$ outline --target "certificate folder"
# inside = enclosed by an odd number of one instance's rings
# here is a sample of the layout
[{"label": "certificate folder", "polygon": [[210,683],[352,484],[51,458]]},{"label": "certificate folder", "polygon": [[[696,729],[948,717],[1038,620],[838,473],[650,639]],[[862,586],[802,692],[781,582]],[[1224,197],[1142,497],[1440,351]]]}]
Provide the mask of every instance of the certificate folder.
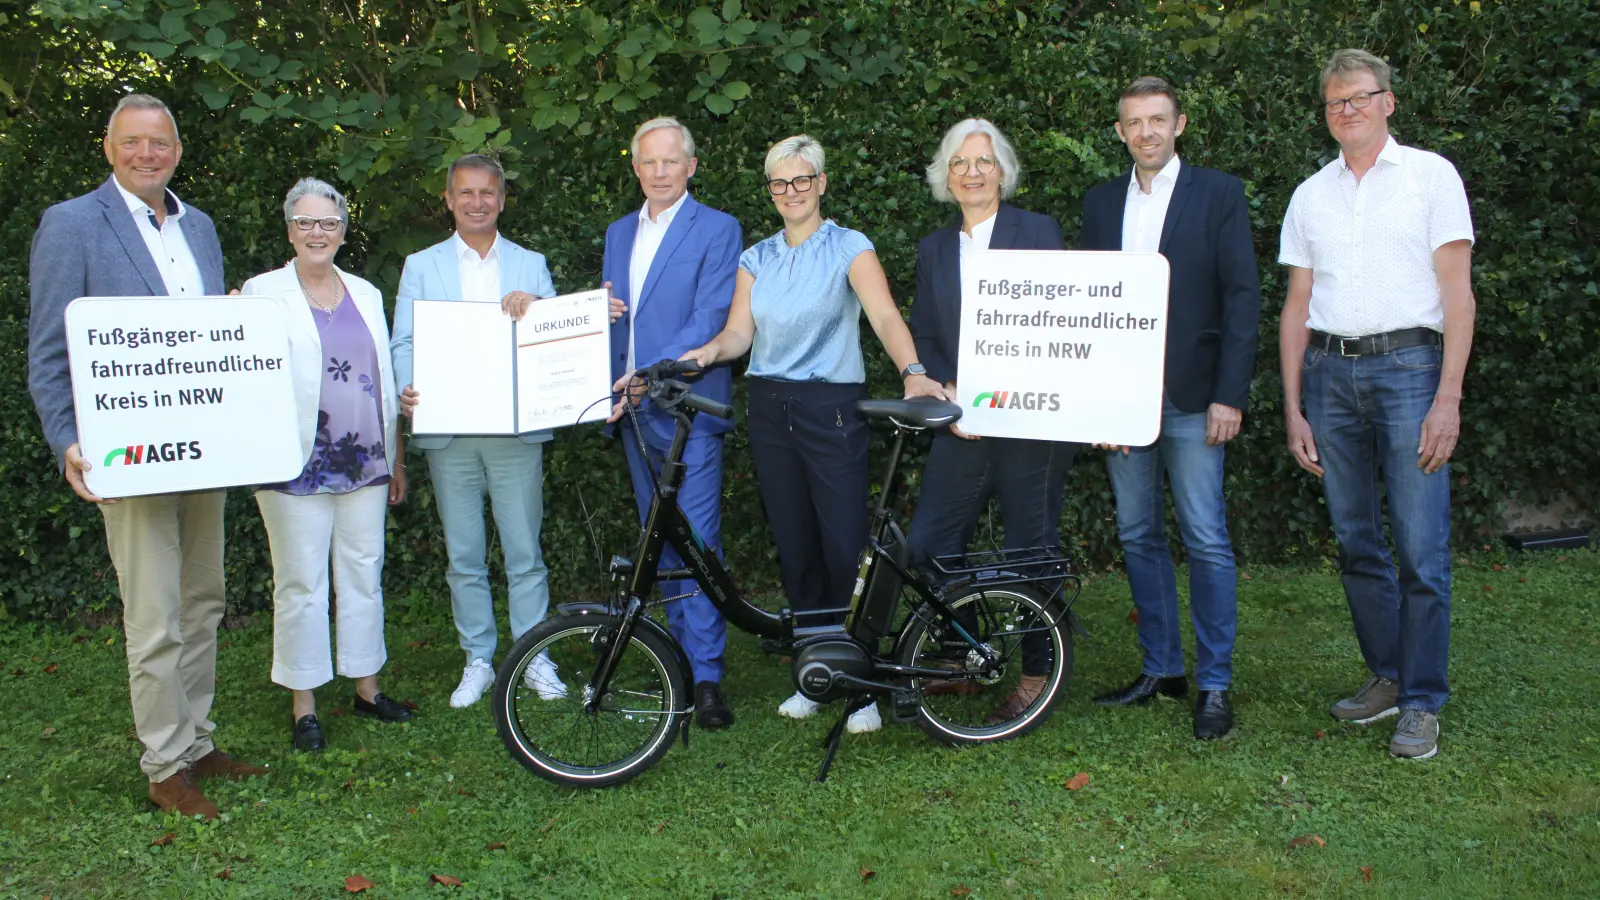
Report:
[{"label": "certificate folder", "polygon": [[413,386],[420,396],[413,418],[413,435],[511,436],[604,419],[611,404],[599,401],[607,397],[610,389],[608,297],[603,289],[532,301],[520,322],[512,320],[497,303],[417,300],[413,308]]}]

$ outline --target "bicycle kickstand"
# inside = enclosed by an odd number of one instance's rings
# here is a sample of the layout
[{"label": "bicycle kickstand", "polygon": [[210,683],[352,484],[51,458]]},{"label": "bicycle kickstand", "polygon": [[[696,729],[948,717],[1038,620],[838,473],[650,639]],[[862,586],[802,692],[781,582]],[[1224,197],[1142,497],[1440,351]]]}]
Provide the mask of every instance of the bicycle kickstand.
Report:
[{"label": "bicycle kickstand", "polygon": [[868,699],[862,694],[852,694],[847,697],[843,707],[843,712],[824,740],[825,754],[815,781],[819,783],[825,782],[841,742],[845,727],[850,715],[867,705]]}]

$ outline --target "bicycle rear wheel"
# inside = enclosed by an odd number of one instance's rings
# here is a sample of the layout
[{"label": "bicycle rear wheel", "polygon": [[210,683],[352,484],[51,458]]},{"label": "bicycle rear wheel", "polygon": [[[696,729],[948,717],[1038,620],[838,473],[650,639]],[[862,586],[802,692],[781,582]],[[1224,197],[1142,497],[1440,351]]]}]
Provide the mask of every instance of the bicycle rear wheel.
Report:
[{"label": "bicycle rear wheel", "polygon": [[[989,646],[1001,658],[996,678],[912,679],[921,697],[917,724],[932,738],[949,744],[972,744],[1011,739],[1031,732],[1048,718],[1065,695],[1072,674],[1073,646],[1065,608],[1026,583],[986,588],[970,578],[945,590],[944,597],[957,622],[980,643]],[[942,621],[926,606],[908,618],[897,645],[901,665],[946,669],[955,674],[980,671],[981,658],[948,622]],[[1010,704],[1025,670],[1045,680],[1037,695]]]},{"label": "bicycle rear wheel", "polygon": [[[551,782],[574,787],[602,787],[623,783],[654,765],[668,750],[687,713],[689,690],[677,653],[666,637],[646,627],[636,627],[595,710],[587,710],[585,700],[593,695],[592,676],[615,636],[621,618],[609,615],[573,614],[549,617],[518,640],[497,671],[494,708],[497,731],[512,756],[527,769]],[[535,660],[543,653],[554,665],[558,682],[550,681],[546,669]]]}]

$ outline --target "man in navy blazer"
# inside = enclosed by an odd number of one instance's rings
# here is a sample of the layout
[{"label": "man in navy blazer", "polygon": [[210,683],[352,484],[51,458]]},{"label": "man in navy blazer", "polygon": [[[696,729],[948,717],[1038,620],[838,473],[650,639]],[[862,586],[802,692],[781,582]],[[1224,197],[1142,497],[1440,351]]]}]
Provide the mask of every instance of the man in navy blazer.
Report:
[{"label": "man in navy blazer", "polygon": [[[743,234],[735,218],[696,202],[687,192],[688,181],[697,167],[693,137],[677,120],[662,116],[643,123],[631,139],[632,166],[647,200],[642,208],[609,225],[604,243],[603,279],[628,309],[611,327],[612,369],[620,390],[625,390],[632,370],[666,359],[675,359],[713,339],[725,326],[732,300]],[[667,603],[669,625],[691,660],[698,723],[705,728],[727,727],[734,718],[721,693],[726,626],[723,617],[692,579],[662,582],[664,596],[682,598]],[[729,420],[698,415],[685,450],[686,478],[677,500],[693,529],[719,556],[723,434],[733,426]],[[610,421],[623,420],[622,437],[642,521],[653,494],[653,471],[658,471],[673,435],[674,421],[646,403],[636,412],[640,426],[636,431],[619,401]],[[731,370],[718,366],[697,379],[695,392],[723,403],[731,402]],[[674,550],[666,548],[661,566],[675,569],[683,565]]]},{"label": "man in navy blazer", "polygon": [[214,747],[209,716],[216,689],[216,632],[224,611],[224,491],[219,490],[102,500],[87,489],[83,475],[91,466],[79,447],[64,320],[66,305],[80,296],[193,297],[224,294],[223,258],[214,225],[205,213],[180,201],[167,185],[183,153],[175,120],[165,104],[145,94],[123,96],[109,120],[103,144],[114,174],[95,191],[48,208],[34,237],[30,261],[29,386],[47,440],[75,494],[100,505],[121,595],[134,725],[145,750],[140,763],[149,781],[148,797],[159,809],[214,819],[219,814],[196,780],[211,777],[240,778],[266,771],[239,762]]},{"label": "man in navy blazer", "polygon": [[1249,395],[1260,313],[1260,292],[1242,181],[1228,174],[1186,164],[1176,156],[1175,142],[1187,123],[1174,89],[1162,78],[1142,77],[1129,84],[1119,101],[1116,129],[1135,162],[1132,174],[1093,188],[1084,198],[1082,249],[1161,252],[1171,266],[1162,427],[1157,443],[1143,448],[1110,448],[1108,467],[1116,497],[1118,524],[1133,598],[1139,613],[1138,634],[1144,653],[1143,672],[1129,687],[1094,698],[1100,705],[1142,704],[1158,693],[1176,697],[1187,695],[1173,563],[1164,527],[1163,474],[1171,486],[1182,538],[1189,557],[1191,610],[1196,637],[1196,701],[1193,733],[1200,739],[1220,738],[1232,728],[1233,716],[1228,697],[1237,624],[1235,562],[1227,530],[1223,483],[1224,445],[1238,433]]}]

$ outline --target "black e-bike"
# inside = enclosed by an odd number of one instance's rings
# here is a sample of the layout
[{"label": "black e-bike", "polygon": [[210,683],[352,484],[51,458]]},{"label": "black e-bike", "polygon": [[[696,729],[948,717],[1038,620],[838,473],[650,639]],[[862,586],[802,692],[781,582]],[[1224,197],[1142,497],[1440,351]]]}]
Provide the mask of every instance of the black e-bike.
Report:
[{"label": "black e-bike", "polygon": [[[1081,582],[1059,546],[941,556],[924,572],[910,564],[904,535],[892,513],[896,469],[908,434],[954,423],[962,412],[956,404],[924,398],[863,400],[857,408],[869,418],[890,420],[896,429],[886,474],[870,513],[869,539],[860,556],[859,574],[847,607],[807,612],[770,612],[744,600],[723,564],[689,525],[676,500],[687,469],[681,459],[696,414],[731,418],[732,407],[695,394],[678,376],[696,373],[695,363],[664,361],[638,371],[653,404],[675,420],[675,430],[633,558],[613,557],[608,568],[619,593],[612,602],[564,604],[517,641],[496,672],[494,711],[498,732],[514,759],[539,776],[572,787],[603,787],[627,781],[657,763],[680,734],[686,746],[692,713],[692,667],[682,647],[648,610],[673,598],[658,597],[657,581],[691,578],[733,625],[762,637],[765,650],[791,656],[793,679],[800,694],[820,703],[844,701],[840,717],[828,735],[817,781],[825,780],[850,713],[885,697],[896,721],[913,721],[935,740],[956,745],[1004,740],[1027,734],[1046,720],[1065,694],[1074,664],[1069,612]],[[676,548],[685,568],[660,570],[663,548]],[[560,681],[548,679],[541,655],[554,665]],[[1024,672],[1030,676],[1027,689],[1017,691]]]}]

